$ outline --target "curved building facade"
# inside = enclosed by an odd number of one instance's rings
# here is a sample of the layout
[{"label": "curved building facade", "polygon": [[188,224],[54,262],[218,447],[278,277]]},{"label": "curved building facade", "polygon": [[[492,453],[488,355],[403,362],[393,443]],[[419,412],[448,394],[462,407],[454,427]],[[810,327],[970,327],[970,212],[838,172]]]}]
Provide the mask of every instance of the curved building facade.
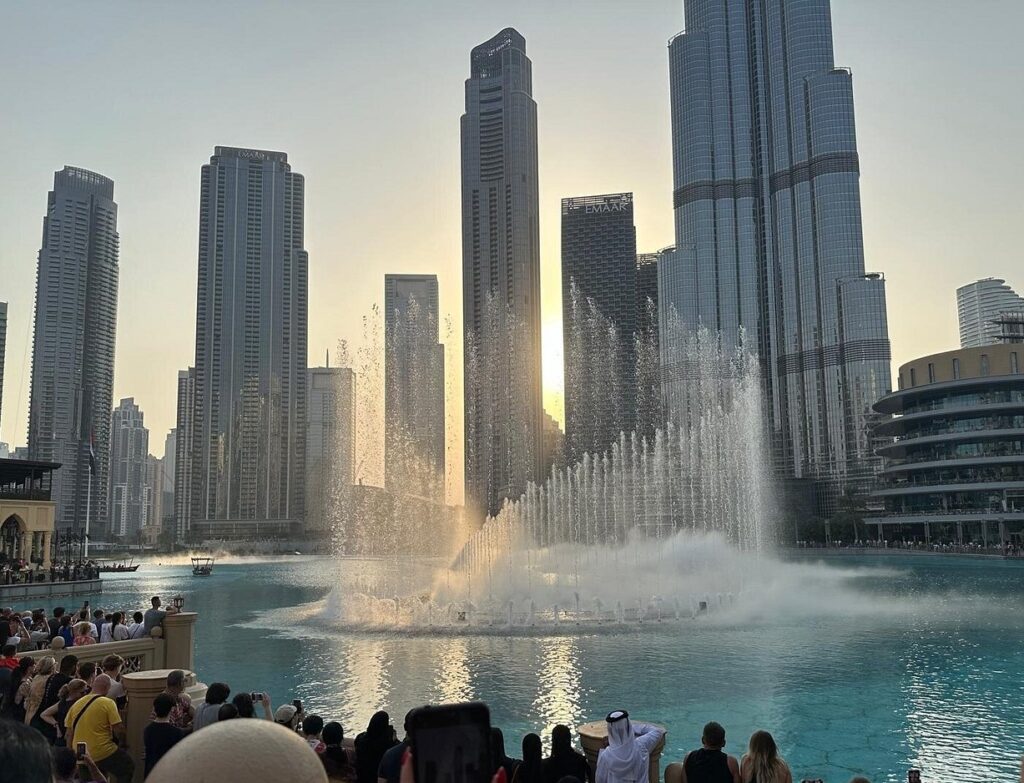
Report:
[{"label": "curved building facade", "polygon": [[880,538],[886,525],[903,525],[902,537],[986,543],[1020,540],[1024,529],[1024,375],[1020,371],[1024,350],[1022,342],[957,350],[919,358],[899,367],[899,390],[880,399],[873,408],[887,418],[873,428],[883,462],[879,486],[873,494],[878,510],[864,520],[879,525]]}]

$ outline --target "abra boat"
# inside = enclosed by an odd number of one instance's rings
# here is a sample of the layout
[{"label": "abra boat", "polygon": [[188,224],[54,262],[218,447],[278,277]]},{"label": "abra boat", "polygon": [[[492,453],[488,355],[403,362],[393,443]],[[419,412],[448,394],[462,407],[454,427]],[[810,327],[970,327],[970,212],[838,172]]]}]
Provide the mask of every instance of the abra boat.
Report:
[{"label": "abra boat", "polygon": [[103,560],[97,561],[97,569],[99,573],[125,573],[137,571],[141,564],[134,564],[133,558],[129,558],[124,560]]},{"label": "abra boat", "polygon": [[194,576],[210,576],[212,573],[214,563],[214,559],[209,557],[192,557],[191,560],[193,567],[192,572]]}]

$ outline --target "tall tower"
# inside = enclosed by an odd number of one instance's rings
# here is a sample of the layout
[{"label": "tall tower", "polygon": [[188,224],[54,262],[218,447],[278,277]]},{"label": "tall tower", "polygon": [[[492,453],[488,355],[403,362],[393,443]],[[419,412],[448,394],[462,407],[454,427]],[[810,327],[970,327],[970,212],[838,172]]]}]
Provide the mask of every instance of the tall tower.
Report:
[{"label": "tall tower", "polygon": [[776,466],[781,475],[814,480],[818,486],[821,513],[832,514],[836,494],[876,464],[865,434],[871,412],[869,403],[891,390],[884,282],[880,275],[865,276],[851,72],[834,65],[829,0],[686,1],[685,30],[669,42],[676,246],[663,273],[685,281],[674,301],[662,301],[662,307],[674,306],[684,329],[702,325],[720,331],[727,344],[738,341],[741,327],[762,364]]},{"label": "tall tower", "polygon": [[465,334],[465,475],[467,508],[470,514],[497,513],[504,499],[519,497],[529,482],[540,478],[542,457],[540,274],[536,105],[532,97],[532,75],[524,37],[511,27],[471,50],[471,77],[465,83],[466,111],[461,120],[463,261],[463,306]]},{"label": "tall tower", "polygon": [[326,367],[309,367],[307,384],[308,392],[306,449],[306,532],[330,532],[333,523],[339,519],[339,505],[348,499],[355,479],[356,397],[356,375],[351,368],[334,368]]},{"label": "tall tower", "polygon": [[193,537],[218,536],[289,535],[300,531],[304,514],[307,324],[307,254],[303,247],[304,178],[291,170],[286,153],[218,146],[202,172],[201,187],[193,429],[191,452],[191,505],[189,523]]},{"label": "tall tower", "polygon": [[393,493],[415,495],[443,502],[445,485],[445,414],[444,347],[439,341],[439,311],[438,278],[434,275],[386,274],[385,282],[385,487]]},{"label": "tall tower", "polygon": [[2,410],[3,388],[6,340],[8,303],[4,302],[0,302],[0,421],[2,421]]},{"label": "tall tower", "polygon": [[996,318],[1005,313],[1019,313],[1024,311],[1024,298],[1020,297],[1002,278],[985,278],[959,287],[956,291],[958,318],[961,348],[971,348],[999,342],[1000,326]]},{"label": "tall tower", "polygon": [[[28,434],[30,459],[61,462],[62,468],[54,473],[52,497],[56,502],[56,523],[59,528],[84,530],[88,504],[92,531],[104,530],[107,522],[107,485],[118,284],[118,259],[117,206],[113,199],[113,180],[86,170],[68,166],[55,173],[53,190],[49,194],[38,261]],[[90,461],[90,444],[96,459]]]},{"label": "tall tower", "polygon": [[152,510],[146,489],[149,485],[148,429],[144,425],[144,414],[131,398],[124,398],[112,412],[109,496],[109,530],[112,538],[136,544],[140,531],[150,524],[149,514]]},{"label": "tall tower", "polygon": [[629,435],[636,426],[636,369],[634,340],[637,330],[637,258],[632,192],[561,199],[562,312],[565,379],[565,457],[570,466],[588,452],[595,456],[604,452],[624,432]]}]

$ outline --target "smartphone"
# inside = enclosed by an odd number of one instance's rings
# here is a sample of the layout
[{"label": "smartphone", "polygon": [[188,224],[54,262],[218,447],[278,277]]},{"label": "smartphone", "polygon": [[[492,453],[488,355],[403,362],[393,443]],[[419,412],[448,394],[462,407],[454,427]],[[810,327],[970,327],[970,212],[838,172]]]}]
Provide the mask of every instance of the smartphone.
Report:
[{"label": "smartphone", "polygon": [[251,692],[250,697],[253,702],[263,702],[263,694],[256,692]]},{"label": "smartphone", "polygon": [[488,706],[479,702],[422,707],[412,712],[409,733],[414,762],[414,776],[416,783],[490,783],[494,771],[490,756],[490,720]]},{"label": "smartphone", "polygon": [[87,743],[83,742],[77,742],[76,745],[76,749],[75,751],[77,760],[82,760],[87,752]]},{"label": "smartphone", "polygon": [[908,783],[921,783],[922,780],[921,775],[921,771],[918,769],[910,769],[908,772]]},{"label": "smartphone", "polygon": [[297,712],[302,712],[303,708],[302,701],[299,699],[295,699],[292,703]]}]

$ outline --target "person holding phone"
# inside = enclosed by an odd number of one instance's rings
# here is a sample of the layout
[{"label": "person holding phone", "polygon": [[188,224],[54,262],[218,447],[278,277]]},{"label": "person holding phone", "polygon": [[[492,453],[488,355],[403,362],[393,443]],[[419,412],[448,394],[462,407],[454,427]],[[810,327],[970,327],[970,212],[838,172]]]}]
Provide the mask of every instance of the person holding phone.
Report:
[{"label": "person holding phone", "polygon": [[626,710],[617,710],[608,714],[606,721],[608,725],[608,744],[598,755],[596,774],[596,783],[649,783],[649,773],[650,753],[664,737],[665,731],[655,726],[640,723],[632,724]]},{"label": "person holding phone", "polygon": [[90,755],[86,752],[79,758],[72,749],[60,747],[53,750],[54,778],[54,783],[108,783],[107,779],[98,768]]},{"label": "person holding phone", "polygon": [[119,781],[131,781],[136,765],[131,757],[119,744],[124,739],[125,728],[115,702],[107,696],[111,682],[109,676],[100,674],[93,682],[91,694],[78,699],[68,711],[65,719],[66,737],[70,747],[76,747],[79,742],[85,743],[98,768],[105,773],[112,774]]}]

